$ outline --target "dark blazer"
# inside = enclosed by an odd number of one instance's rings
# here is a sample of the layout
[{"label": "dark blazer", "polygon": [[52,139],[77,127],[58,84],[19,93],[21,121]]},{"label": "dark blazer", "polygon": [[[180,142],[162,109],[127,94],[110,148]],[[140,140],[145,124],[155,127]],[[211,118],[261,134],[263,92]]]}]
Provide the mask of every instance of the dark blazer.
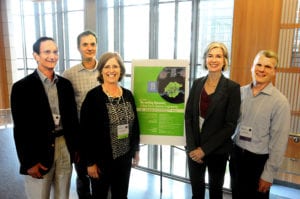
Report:
[{"label": "dark blazer", "polygon": [[[55,127],[48,99],[41,80],[36,69],[33,73],[13,84],[11,95],[11,108],[14,125],[14,136],[16,148],[20,164],[20,174],[27,174],[27,170],[39,162],[48,168],[51,168],[54,157],[54,148],[55,138],[52,133]],[[75,150],[77,150],[78,129],[79,125],[73,88],[70,81],[58,75],[57,88],[60,114],[66,143],[71,156],[71,161],[73,161]]]},{"label": "dark blazer", "polygon": [[236,127],[239,114],[241,100],[240,93],[240,85],[226,78],[222,75],[216,88],[215,93],[211,95],[211,102],[207,111],[205,121],[203,124],[201,134],[199,128],[199,105],[201,93],[205,83],[207,76],[195,80],[190,91],[186,106],[185,115],[186,141],[186,146],[188,153],[200,146],[206,155],[213,154],[222,154],[229,153],[232,147],[232,142],[231,137],[233,134]]}]

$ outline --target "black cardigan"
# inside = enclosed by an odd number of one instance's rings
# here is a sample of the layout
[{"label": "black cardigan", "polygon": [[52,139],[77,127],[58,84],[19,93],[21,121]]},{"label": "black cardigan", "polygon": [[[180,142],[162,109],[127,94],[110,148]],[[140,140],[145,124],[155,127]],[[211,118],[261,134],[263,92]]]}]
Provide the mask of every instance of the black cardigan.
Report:
[{"label": "black cardigan", "polygon": [[[109,118],[108,111],[106,105],[109,102],[106,94],[103,92],[101,84],[88,92],[84,101],[82,105],[80,117],[81,132],[82,146],[83,158],[87,163],[87,165],[100,164],[104,162],[112,160],[112,151],[110,134],[109,123]],[[134,156],[135,152],[139,150],[140,132],[136,107],[132,93],[128,89],[122,88],[123,92],[123,96],[124,100],[131,103],[134,113],[135,117],[133,125],[132,132],[129,137],[130,141],[130,149],[129,153],[130,157]]]}]

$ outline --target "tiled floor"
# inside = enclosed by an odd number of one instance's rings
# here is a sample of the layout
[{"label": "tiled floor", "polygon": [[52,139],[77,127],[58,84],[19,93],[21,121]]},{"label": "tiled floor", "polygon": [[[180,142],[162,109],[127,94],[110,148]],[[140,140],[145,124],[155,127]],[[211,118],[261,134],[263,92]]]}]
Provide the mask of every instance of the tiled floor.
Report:
[{"label": "tiled floor", "polygon": [[[22,176],[18,174],[19,165],[14,145],[11,120],[10,116],[4,114],[0,112],[0,199],[26,199],[24,192],[23,181]],[[186,199],[191,198],[191,191],[190,184],[164,178],[161,180],[160,176],[148,173],[134,168],[131,176],[128,199]],[[300,199],[300,190],[292,188],[277,185],[273,185],[271,189],[271,199]],[[75,180],[76,174],[73,172],[71,188],[70,199],[78,199],[76,192]],[[230,199],[231,197],[230,193],[224,193],[224,199]],[[208,192],[207,197],[208,199]]]}]

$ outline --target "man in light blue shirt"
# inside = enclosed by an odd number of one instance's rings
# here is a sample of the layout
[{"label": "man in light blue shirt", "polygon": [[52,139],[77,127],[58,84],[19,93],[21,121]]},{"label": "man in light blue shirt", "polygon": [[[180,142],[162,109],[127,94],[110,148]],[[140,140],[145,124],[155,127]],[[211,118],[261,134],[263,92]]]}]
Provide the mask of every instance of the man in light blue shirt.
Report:
[{"label": "man in light blue shirt", "polygon": [[[77,105],[78,116],[79,118],[82,102],[83,102],[88,91],[98,85],[100,84],[97,79],[98,75],[97,67],[98,63],[97,59],[95,58],[97,50],[97,38],[95,33],[89,30],[87,30],[78,35],[77,40],[77,46],[82,58],[82,62],[64,71],[63,76],[69,80],[70,80],[73,86]],[[91,198],[90,183],[89,179],[87,176],[87,168],[83,160],[79,161],[81,162],[75,164],[75,168],[77,173],[77,177],[76,182],[77,192],[79,199],[87,199]]]},{"label": "man in light blue shirt", "polygon": [[290,107],[287,98],[277,89],[273,86],[272,81],[275,76],[276,69],[278,62],[278,58],[276,52],[263,50],[258,53],[255,58],[251,69],[253,82],[241,88],[241,113],[236,130],[234,138],[235,146],[231,158],[230,167],[231,165],[232,185],[233,199],[239,198],[246,199],[265,199],[269,198],[269,191],[276,173],[282,162],[286,148],[290,129]]}]

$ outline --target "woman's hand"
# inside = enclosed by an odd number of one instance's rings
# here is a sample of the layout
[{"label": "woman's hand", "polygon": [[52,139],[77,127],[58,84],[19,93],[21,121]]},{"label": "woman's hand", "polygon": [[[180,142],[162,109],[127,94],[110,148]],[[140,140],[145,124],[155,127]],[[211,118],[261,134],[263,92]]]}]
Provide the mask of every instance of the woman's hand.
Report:
[{"label": "woman's hand", "polygon": [[205,155],[204,151],[200,148],[202,147],[199,147],[189,153],[189,157],[194,161],[200,164],[203,163],[203,160],[202,160]]},{"label": "woman's hand", "polygon": [[139,151],[136,151],[135,154],[134,158],[132,160],[132,167],[134,167],[138,166],[140,158],[139,155]]}]

